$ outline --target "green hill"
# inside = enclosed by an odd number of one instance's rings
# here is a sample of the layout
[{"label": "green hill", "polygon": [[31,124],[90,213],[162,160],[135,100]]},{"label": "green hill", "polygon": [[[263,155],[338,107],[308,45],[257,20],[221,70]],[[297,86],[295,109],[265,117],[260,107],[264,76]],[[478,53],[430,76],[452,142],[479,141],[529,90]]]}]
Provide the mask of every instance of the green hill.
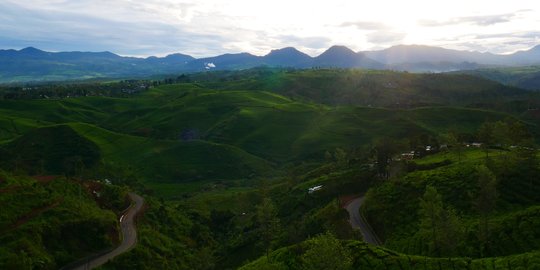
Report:
[{"label": "green hill", "polygon": [[[41,176],[34,178],[15,176],[0,171],[0,203],[2,207],[0,214],[0,269],[57,269],[79,258],[108,248],[118,241],[117,233],[117,217],[115,213],[121,211],[125,206],[124,191],[117,187],[104,185],[99,183],[85,183],[54,176]],[[99,192],[102,196],[97,200],[93,191]],[[107,206],[113,209],[101,209]]]},{"label": "green hill", "polygon": [[310,100],[320,103],[336,105],[382,106],[392,108],[406,108],[430,105],[445,105],[462,106],[487,102],[493,106],[505,107],[504,103],[510,100],[525,100],[529,99],[528,92],[514,87],[507,86],[479,77],[460,74],[418,74],[403,72],[354,70],[348,69],[333,69],[288,71],[262,68],[243,71],[228,71],[190,75],[190,80],[200,83],[209,88],[231,90],[242,89],[271,91],[291,97]]},{"label": "green hill", "polygon": [[94,167],[100,159],[100,153],[97,145],[79,135],[70,127],[66,125],[54,126],[39,128],[30,131],[7,144],[2,147],[5,155],[1,160],[5,167],[11,168],[17,171],[24,171],[30,174],[46,173],[51,174],[59,174],[66,173],[73,174],[77,170]]},{"label": "green hill", "polygon": [[486,78],[495,81],[508,85],[519,87],[525,89],[536,90],[540,90],[540,66],[527,66],[525,67],[512,67],[498,68],[480,69],[465,71],[459,71],[454,73],[463,73],[477,76]]},{"label": "green hill", "polygon": [[[112,186],[117,192],[111,203],[95,200],[89,187],[107,188],[94,179],[106,179],[147,196],[149,206],[139,224],[140,241],[135,249],[110,263],[104,269],[176,268],[180,269],[237,268],[249,261],[256,260],[245,268],[273,268],[262,256],[269,248],[277,250],[269,255],[273,263],[295,269],[304,268],[304,255],[312,245],[311,237],[328,231],[334,234],[351,254],[351,263],[358,268],[435,268],[476,269],[484,267],[533,267],[540,240],[538,228],[540,193],[534,142],[540,138],[540,129],[534,113],[527,105],[536,99],[530,92],[465,75],[445,74],[413,74],[383,71],[339,70],[301,70],[252,69],[243,71],[210,72],[177,77],[190,83],[164,84],[172,81],[148,83],[149,89],[116,97],[87,96],[53,99],[0,100],[0,166],[18,175],[39,175],[57,174],[80,179],[45,181],[5,174],[0,180],[0,200],[14,202],[1,213],[0,222],[10,233],[0,234],[0,256],[9,266],[30,263],[37,268],[43,261],[47,268],[56,268],[64,263],[107,246],[115,241],[104,232],[116,225],[113,212],[119,208],[122,189]],[[356,241],[361,236],[349,226],[343,202],[364,192],[367,196],[363,211],[385,244],[385,248],[376,248]],[[446,231],[444,240],[449,248],[443,250],[428,234],[420,200],[435,188],[442,208],[434,215],[448,225],[435,233]],[[484,166],[497,180],[496,208],[487,215],[479,215],[477,198],[483,193],[479,180]],[[270,241],[261,241],[264,231],[263,210],[279,219],[280,229]],[[419,150],[413,161],[396,161],[401,151]],[[447,145],[445,152],[424,157],[427,146]],[[79,228],[92,230],[96,240],[74,237]],[[465,148],[466,143],[485,142],[482,149]],[[67,253],[57,239],[68,239],[65,247],[74,249],[74,253]],[[21,232],[16,225],[22,219],[28,229]],[[308,193],[308,187],[323,185],[318,192]],[[480,229],[487,221],[489,230]],[[21,98],[41,96],[33,93]]]},{"label": "green hill", "polygon": [[[304,160],[321,161],[326,151],[338,148],[353,149],[369,145],[378,137],[408,138],[422,134],[434,136],[452,127],[463,133],[472,134],[483,121],[501,120],[511,115],[488,110],[453,107],[428,107],[413,109],[391,109],[350,106],[331,107],[326,105],[296,100],[270,92],[256,91],[223,91],[209,90],[193,84],[163,85],[131,98],[85,97],[54,100],[1,101],[0,134],[5,141],[16,138],[32,128],[54,124],[68,124],[99,146],[105,160],[122,164],[142,173],[143,177],[151,181],[161,181],[207,179],[227,179],[264,175],[274,164],[279,166]],[[300,71],[287,76],[311,76],[315,78],[325,78],[338,71]],[[356,76],[369,76],[360,71],[346,71]],[[385,76],[410,76],[406,74],[380,73]],[[223,160],[233,160],[233,164],[224,166]],[[209,151],[198,151],[198,146]]]},{"label": "green hill", "polygon": [[264,160],[249,154],[242,150],[232,146],[225,145],[198,140],[187,142],[164,140],[159,140],[116,133],[87,124],[73,123],[69,125],[83,136],[98,145],[102,153],[104,162],[129,167],[139,175],[149,182],[174,182],[190,180],[213,179],[235,179],[268,174],[272,172],[272,165]]},{"label": "green hill", "polygon": [[[455,210],[461,217],[465,232],[457,255],[479,257],[478,240],[479,217],[476,211],[476,201],[479,193],[478,178],[478,167],[485,163],[485,158],[479,150],[468,150],[459,163],[455,154],[441,153],[429,158],[427,164],[416,160],[426,168],[432,163],[433,169],[422,169],[410,172],[401,177],[384,182],[369,191],[363,211],[377,232],[385,241],[385,247],[411,254],[435,255],[430,253],[424,239],[419,232],[420,227],[419,204],[427,186],[435,187],[441,196],[443,204]],[[495,211],[490,218],[489,248],[483,252],[491,256],[505,256],[540,249],[539,232],[535,225],[539,217],[538,206],[540,199],[538,195],[538,183],[535,173],[539,168],[535,159],[524,159],[518,151],[492,152],[489,166],[496,177],[498,198]],[[445,164],[434,160],[450,160]]]},{"label": "green hill", "polygon": [[[434,269],[458,269],[469,270],[492,269],[535,269],[540,267],[539,252],[534,252],[505,257],[479,259],[463,258],[436,258],[408,255],[396,252],[386,249],[372,246],[362,242],[356,241],[343,241],[341,245],[350,255],[350,269],[423,269],[427,270]],[[238,268],[244,270],[259,269],[306,269],[306,260],[302,256],[308,252],[314,246],[308,241],[298,245],[279,249],[271,253],[269,257],[264,257]],[[323,265],[326,263],[335,265],[336,260],[339,261],[344,259],[340,257],[333,258],[326,254],[321,254],[321,258],[318,265]],[[336,254],[331,251],[330,254]]]}]

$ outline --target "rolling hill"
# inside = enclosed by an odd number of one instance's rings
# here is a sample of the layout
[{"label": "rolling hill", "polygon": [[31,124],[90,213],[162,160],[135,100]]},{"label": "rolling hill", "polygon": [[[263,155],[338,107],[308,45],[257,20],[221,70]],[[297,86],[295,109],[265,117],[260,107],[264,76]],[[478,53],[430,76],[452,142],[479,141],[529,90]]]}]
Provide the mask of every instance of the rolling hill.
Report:
[{"label": "rolling hill", "polygon": [[[60,141],[63,135],[75,142],[81,138],[99,148],[98,154],[104,162],[132,168],[141,173],[141,177],[151,182],[181,182],[205,179],[236,179],[270,175],[279,167],[304,160],[322,161],[325,152],[337,148],[351,149],[365,147],[381,136],[405,138],[421,134],[434,136],[452,127],[463,133],[472,134],[484,122],[520,117],[522,111],[497,112],[479,108],[454,107],[470,106],[481,99],[494,103],[522,98],[523,92],[476,78],[459,75],[420,75],[403,73],[319,70],[288,73],[277,72],[258,79],[261,84],[248,80],[230,81],[224,85],[236,89],[247,89],[260,85],[270,88],[277,75],[286,86],[279,86],[294,92],[245,90],[212,90],[213,82],[189,83],[160,86],[129,98],[85,97],[54,100],[2,100],[1,134],[6,152],[18,144],[17,140],[24,141],[24,145],[33,145],[23,134],[38,134],[33,137],[53,138]],[[395,106],[405,100],[445,106]],[[43,136],[50,127],[60,134],[52,136]],[[62,144],[48,143],[57,146],[44,152],[61,151]],[[318,102],[354,104],[330,106]],[[539,129],[534,123],[528,122],[534,133]],[[378,93],[367,90],[369,86],[382,90]],[[396,84],[388,88],[387,80]],[[36,155],[24,159],[38,160]],[[362,106],[371,104],[388,107]]]},{"label": "rolling hill", "polygon": [[[11,202],[0,214],[0,230],[10,230],[7,234],[0,233],[0,267],[23,268],[29,263],[35,268],[55,269],[62,264],[109,246],[115,242],[116,213],[123,208],[122,193],[130,188],[145,196],[148,206],[138,221],[139,240],[135,248],[108,263],[104,269],[176,268],[181,269],[243,268],[247,269],[276,268],[303,269],[308,253],[322,233],[329,232],[346,241],[329,241],[350,253],[353,266],[368,268],[429,268],[481,269],[494,266],[525,268],[537,264],[539,203],[538,170],[533,143],[540,138],[539,126],[528,107],[535,99],[535,93],[464,74],[414,74],[403,72],[345,69],[290,70],[286,69],[254,68],[240,71],[227,70],[190,74],[149,84],[148,88],[114,97],[58,95],[52,98],[35,95],[9,96],[0,101],[0,168],[12,173],[0,172],[0,202]],[[441,258],[428,246],[429,239],[420,226],[419,199],[429,185],[437,188],[447,209],[454,209],[465,232],[457,252]],[[496,210],[490,217],[493,247],[479,252],[477,235],[480,219],[474,207],[478,193],[478,166],[488,166],[496,176],[499,193]],[[447,144],[452,133],[462,144],[487,139],[479,130],[487,121],[497,126],[490,148],[456,151],[458,144],[452,144],[440,153],[382,168],[386,144],[396,153]],[[385,248],[374,247],[358,241],[361,236],[349,226],[343,206],[347,200],[367,192],[365,214],[384,242]],[[260,243],[265,232],[263,215],[280,218],[280,227],[269,245],[274,252]],[[527,146],[509,147],[515,140],[504,136],[525,134],[528,129]],[[274,55],[290,54],[305,58],[290,48]],[[54,89],[59,92],[79,87],[68,84]],[[323,185],[317,193],[307,193],[309,187]],[[381,171],[390,168],[392,178],[386,179]],[[344,48],[333,48],[338,53],[352,54]],[[43,177],[51,174],[64,174],[58,178]],[[100,200],[98,196],[110,196],[109,200]]]}]

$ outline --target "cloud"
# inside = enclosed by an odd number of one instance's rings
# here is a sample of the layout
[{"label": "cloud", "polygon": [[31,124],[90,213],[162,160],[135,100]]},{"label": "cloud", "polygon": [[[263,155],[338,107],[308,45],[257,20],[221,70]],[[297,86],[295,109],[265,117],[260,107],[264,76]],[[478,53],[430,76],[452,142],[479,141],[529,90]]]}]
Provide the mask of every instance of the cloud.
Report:
[{"label": "cloud", "polygon": [[[457,0],[447,10],[441,8],[440,4],[424,5],[422,9],[415,8],[424,0],[412,0],[402,4],[393,3],[389,0],[376,1],[367,5],[361,1],[339,0],[331,6],[322,1],[297,0],[254,1],[246,0],[147,0],[143,1],[123,0],[1,0],[0,8],[0,48],[19,48],[31,46],[50,51],[110,51],[123,55],[145,56],[154,55],[159,56],[177,52],[189,54],[196,57],[204,57],[227,53],[247,52],[262,55],[274,49],[292,46],[311,55],[317,55],[333,44],[344,44],[354,49],[365,49],[375,46],[396,45],[403,42],[440,46],[460,42],[477,42],[491,49],[497,41],[504,47],[506,41],[524,41],[524,46],[535,40],[540,43],[535,27],[540,21],[540,10],[536,5],[519,1],[494,3],[483,5],[475,1]],[[475,36],[472,25],[496,25],[489,28],[489,35],[502,35],[513,32],[523,32],[521,36]],[[460,16],[465,12],[483,12],[496,15],[471,16]],[[447,32],[440,31],[436,26],[457,25]],[[438,18],[434,20],[417,22],[418,18]],[[310,12],[304,12],[306,5],[310,5]],[[449,39],[444,42],[440,41],[443,36]],[[394,8],[389,10],[390,2]]]},{"label": "cloud", "polygon": [[507,33],[487,34],[477,34],[472,36],[476,39],[489,39],[510,38],[528,38],[532,39],[536,38],[540,38],[540,31],[528,31],[524,32],[513,32]]},{"label": "cloud", "polygon": [[422,20],[417,23],[421,26],[430,27],[448,26],[451,25],[465,24],[469,24],[483,26],[488,26],[496,24],[510,22],[514,18],[518,16],[517,13],[507,13],[505,14],[489,15],[479,16],[475,16],[457,17],[446,20],[439,21],[431,20]]},{"label": "cloud", "polygon": [[380,44],[393,44],[401,42],[406,36],[406,34],[405,33],[395,32],[379,31],[375,31],[377,32],[370,33],[366,35],[367,41],[371,43]]},{"label": "cloud", "polygon": [[126,18],[118,17],[109,19],[85,14],[77,14],[69,11],[53,10],[43,11],[6,3],[0,3],[0,9],[4,11],[0,18],[0,46],[9,48],[18,47],[35,46],[45,50],[58,51],[64,50],[101,51],[109,50],[124,55],[141,55],[164,54],[175,52],[180,52],[198,56],[204,56],[227,51],[224,45],[235,40],[236,36],[229,37],[216,34],[193,33],[188,27],[181,25],[175,25],[158,21],[132,20]]},{"label": "cloud", "polygon": [[[327,37],[303,37],[291,35],[282,35],[275,37],[279,40],[286,46],[296,46],[300,47],[300,46],[312,49],[317,49],[326,48],[331,44],[331,40]],[[285,45],[288,44],[290,45]]]},{"label": "cloud", "polygon": [[390,28],[389,26],[382,22],[368,21],[357,21],[353,22],[345,22],[340,25],[342,27],[348,27],[353,26],[360,30],[382,30]]}]

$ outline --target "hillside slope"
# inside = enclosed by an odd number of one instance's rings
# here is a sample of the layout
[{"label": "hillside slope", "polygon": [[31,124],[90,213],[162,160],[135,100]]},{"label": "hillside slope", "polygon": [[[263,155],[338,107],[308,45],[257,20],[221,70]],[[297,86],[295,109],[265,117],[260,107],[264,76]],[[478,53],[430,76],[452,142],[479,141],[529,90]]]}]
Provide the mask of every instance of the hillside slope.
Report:
[{"label": "hillside slope", "polygon": [[[0,171],[0,202],[2,206],[0,217],[0,267],[4,269],[57,269],[70,262],[86,255],[94,253],[110,247],[118,241],[117,233],[117,217],[115,213],[121,211],[125,207],[124,192],[118,187],[104,185],[96,182],[88,182],[84,183],[62,177],[48,176],[38,176],[34,178],[16,176]],[[96,199],[94,191],[99,192],[102,196]]]}]

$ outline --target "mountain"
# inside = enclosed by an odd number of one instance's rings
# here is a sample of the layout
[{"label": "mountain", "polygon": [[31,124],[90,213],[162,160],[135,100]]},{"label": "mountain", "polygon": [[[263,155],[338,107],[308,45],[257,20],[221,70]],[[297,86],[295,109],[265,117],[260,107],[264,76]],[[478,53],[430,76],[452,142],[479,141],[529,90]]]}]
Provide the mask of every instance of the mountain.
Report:
[{"label": "mountain", "polygon": [[[398,45],[383,50],[375,51],[368,51],[364,52],[365,55],[379,62],[392,66],[408,66],[413,72],[418,63],[447,63],[451,65],[473,63],[479,66],[507,66],[540,65],[540,45],[529,50],[521,51],[507,55],[499,55],[486,52],[484,53],[472,51],[466,51],[454,50],[437,47],[421,45]],[[448,69],[452,69],[450,66]]]},{"label": "mountain", "polygon": [[481,77],[507,85],[514,86],[524,89],[533,90],[540,90],[540,66],[526,66],[522,67],[510,67],[488,68],[483,68],[471,70],[463,70],[455,71],[455,73],[462,73]]},{"label": "mountain", "polygon": [[171,54],[161,58],[159,57],[152,56],[145,59],[144,58],[144,62],[151,64],[172,65],[184,65],[196,59],[191,56],[187,55],[178,53],[174,54]]},{"label": "mountain", "polygon": [[479,69],[485,66],[472,62],[448,62],[450,61],[432,62],[427,61],[425,62],[411,62],[388,65],[386,66],[392,70],[404,71],[420,73],[424,73],[426,72],[433,73],[457,71],[466,70],[470,70]]},{"label": "mountain", "polygon": [[163,58],[153,57],[145,58],[125,57],[109,52],[47,52],[31,47],[17,51],[15,50],[0,50],[0,62],[3,63],[0,67],[0,82],[50,81],[59,80],[72,80],[105,77],[113,77],[146,76],[154,74],[177,72],[188,62],[193,60],[194,58],[190,56],[179,54],[169,55]]},{"label": "mountain", "polygon": [[321,67],[327,67],[350,68],[366,68],[379,69],[384,68],[384,65],[378,62],[367,57],[362,53],[357,53],[348,48],[344,46],[333,46],[314,59],[314,66]]},{"label": "mountain", "polygon": [[270,66],[279,66],[300,68],[311,67],[313,63],[313,58],[306,54],[297,50],[296,48],[291,47],[287,47],[281,49],[273,50],[268,54],[263,57],[263,62]]},{"label": "mountain", "polygon": [[490,53],[486,53],[463,51],[454,50],[437,47],[420,45],[399,45],[378,51],[372,51],[364,52],[367,56],[375,60],[389,65],[407,63],[413,63],[432,62],[430,63],[445,62],[457,63],[464,62],[480,62],[483,64],[491,64],[496,63],[501,56],[495,55]]},{"label": "mountain", "polygon": [[218,69],[221,70],[231,70],[251,68],[262,64],[260,57],[247,53],[239,53],[235,54],[225,54],[213,57],[203,58],[197,59],[192,61],[187,64],[185,70],[193,72],[194,71],[201,71]]},{"label": "mountain", "polygon": [[109,52],[48,52],[31,47],[18,50],[0,50],[0,83],[13,83],[35,81],[52,81],[75,80],[95,78],[122,78],[143,77],[164,74],[189,73],[213,70],[240,70],[260,66],[298,68],[320,67],[325,68],[355,68],[400,70],[414,72],[444,72],[496,67],[514,67],[534,65],[540,65],[540,46],[508,55],[454,50],[437,47],[420,45],[398,45],[383,50],[356,52],[344,46],[333,46],[318,56],[312,57],[292,47],[274,50],[263,56],[258,56],[247,53],[235,53],[197,59],[189,55],[177,53],[161,57],[152,56],[147,58],[125,57]]},{"label": "mountain", "polygon": [[509,56],[510,60],[511,58],[513,62],[520,64],[518,65],[539,65],[540,63],[540,45],[538,45],[528,50],[520,51],[519,51]]},{"label": "mountain", "polygon": [[19,51],[19,54],[24,56],[31,57],[38,57],[47,56],[51,54],[33,47],[28,47]]}]

